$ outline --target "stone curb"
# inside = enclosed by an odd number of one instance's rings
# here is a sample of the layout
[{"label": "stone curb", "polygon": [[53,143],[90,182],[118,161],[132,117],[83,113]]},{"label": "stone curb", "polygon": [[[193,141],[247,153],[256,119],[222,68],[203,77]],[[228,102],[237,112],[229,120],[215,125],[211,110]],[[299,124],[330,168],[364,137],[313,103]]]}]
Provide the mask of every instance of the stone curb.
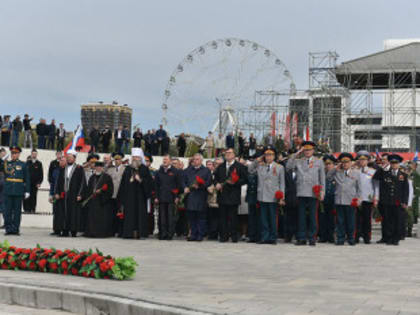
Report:
[{"label": "stone curb", "polygon": [[50,288],[41,286],[25,285],[13,283],[0,283],[0,303],[17,305],[40,309],[54,309],[67,311],[73,313],[91,315],[121,314],[128,315],[204,315],[215,314],[208,312],[196,311],[191,309],[142,301],[109,295],[72,290]]}]

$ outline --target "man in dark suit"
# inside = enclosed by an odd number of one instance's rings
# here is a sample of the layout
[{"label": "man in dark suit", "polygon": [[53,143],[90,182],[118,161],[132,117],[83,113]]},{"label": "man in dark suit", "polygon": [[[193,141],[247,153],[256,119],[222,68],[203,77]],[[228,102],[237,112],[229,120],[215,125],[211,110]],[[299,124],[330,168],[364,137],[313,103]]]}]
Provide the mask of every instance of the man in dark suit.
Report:
[{"label": "man in dark suit", "polygon": [[179,195],[183,190],[183,181],[181,172],[174,167],[171,166],[171,159],[169,155],[165,155],[163,158],[162,165],[155,176],[155,181],[156,193],[155,204],[159,204],[159,216],[160,220],[159,235],[159,240],[172,240],[174,234],[175,212],[175,206],[179,200]]},{"label": "man in dark suit", "polygon": [[215,174],[216,189],[218,192],[218,202],[220,209],[220,218],[221,220],[220,225],[221,233],[220,242],[226,242],[229,238],[229,233],[233,243],[238,241],[238,207],[241,203],[241,186],[247,183],[247,170],[245,167],[235,160],[235,153],[233,148],[228,148],[225,152],[225,162],[216,169]]},{"label": "man in dark suit", "polygon": [[233,134],[233,132],[230,132],[226,137],[226,148],[234,148],[235,146],[235,140]]},{"label": "man in dark suit", "polygon": [[23,203],[24,211],[26,212],[35,213],[37,201],[37,193],[43,181],[43,167],[41,162],[37,158],[37,150],[33,148],[31,155],[28,159],[26,163],[30,178],[30,197],[24,200]]},{"label": "man in dark suit", "polygon": [[110,126],[106,126],[104,130],[102,130],[101,135],[102,149],[104,153],[108,153],[109,151],[109,145],[112,138],[112,133],[109,127]]}]

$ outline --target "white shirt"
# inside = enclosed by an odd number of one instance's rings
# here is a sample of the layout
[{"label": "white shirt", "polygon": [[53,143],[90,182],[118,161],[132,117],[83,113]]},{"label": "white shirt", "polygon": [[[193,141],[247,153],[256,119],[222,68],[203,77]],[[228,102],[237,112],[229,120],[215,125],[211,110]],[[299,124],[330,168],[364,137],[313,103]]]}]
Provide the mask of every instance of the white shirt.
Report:
[{"label": "white shirt", "polygon": [[120,130],[118,130],[117,135],[117,136],[118,139],[122,138],[122,131]]},{"label": "white shirt", "polygon": [[67,170],[66,177],[69,178],[72,171],[75,165],[74,163],[71,165],[67,165]]}]

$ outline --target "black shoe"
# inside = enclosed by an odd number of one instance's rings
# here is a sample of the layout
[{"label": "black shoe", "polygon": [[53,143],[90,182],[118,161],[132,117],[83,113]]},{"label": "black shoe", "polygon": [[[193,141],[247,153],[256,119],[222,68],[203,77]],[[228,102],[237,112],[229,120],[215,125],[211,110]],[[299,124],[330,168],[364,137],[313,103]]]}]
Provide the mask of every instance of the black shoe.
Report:
[{"label": "black shoe", "polygon": [[227,239],[224,239],[222,238],[218,241],[222,243],[228,242],[227,241]]},{"label": "black shoe", "polygon": [[298,246],[306,245],[306,240],[300,240],[296,241],[295,245]]},{"label": "black shoe", "polygon": [[249,239],[245,242],[250,243],[258,243],[256,241],[252,239]]},{"label": "black shoe", "polygon": [[316,242],[314,240],[310,240],[312,241],[309,241],[309,245],[312,246],[316,246]]},{"label": "black shoe", "polygon": [[48,235],[53,236],[59,234],[56,232],[52,232]]},{"label": "black shoe", "polygon": [[384,244],[387,242],[382,238],[375,243],[379,244]]},{"label": "black shoe", "polygon": [[406,237],[410,237],[411,239],[412,235],[412,231],[410,230],[411,231],[407,231],[407,233]]},{"label": "black shoe", "polygon": [[399,241],[396,241],[392,242],[392,245],[398,246],[399,245]]},{"label": "black shoe", "polygon": [[348,244],[351,246],[355,246],[356,244],[357,243],[353,240],[349,241],[348,240]]},{"label": "black shoe", "polygon": [[337,246],[343,246],[344,244],[344,242],[338,241],[335,243]]},{"label": "black shoe", "polygon": [[238,239],[232,239],[232,243],[238,243]]},{"label": "black shoe", "polygon": [[71,236],[73,237],[77,237],[77,232],[71,232]]},{"label": "black shoe", "polygon": [[195,241],[196,241],[196,238],[190,237],[188,237],[187,240],[188,242]]},{"label": "black shoe", "polygon": [[323,239],[321,239],[317,242],[322,243],[327,243],[327,240]]},{"label": "black shoe", "polygon": [[12,235],[15,233],[9,232],[5,232],[4,235]]},{"label": "black shoe", "polygon": [[393,242],[392,241],[388,241],[387,240],[386,245],[393,245]]},{"label": "black shoe", "polygon": [[196,239],[197,242],[202,242],[203,240],[203,238],[199,237],[201,238]]},{"label": "black shoe", "polygon": [[265,241],[261,241],[261,240],[256,243],[258,244],[266,244],[266,242]]},{"label": "black shoe", "polygon": [[366,244],[371,244],[371,241],[369,239],[365,239],[364,242]]},{"label": "black shoe", "polygon": [[267,241],[266,244],[277,245],[277,241],[275,240],[270,240],[272,241]]},{"label": "black shoe", "polygon": [[292,242],[292,238],[290,237],[286,237],[284,240],[285,243],[291,243]]},{"label": "black shoe", "polygon": [[5,229],[5,226],[3,224],[1,227],[0,225],[0,229]]}]

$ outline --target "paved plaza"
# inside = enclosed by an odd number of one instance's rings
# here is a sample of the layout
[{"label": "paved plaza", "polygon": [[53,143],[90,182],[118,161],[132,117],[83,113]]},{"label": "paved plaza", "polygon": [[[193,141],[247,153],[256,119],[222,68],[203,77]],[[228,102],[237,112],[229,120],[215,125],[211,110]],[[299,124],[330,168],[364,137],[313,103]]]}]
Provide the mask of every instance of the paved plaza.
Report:
[{"label": "paved plaza", "polygon": [[107,254],[118,256],[134,256],[140,265],[135,280],[123,282],[29,272],[0,271],[0,282],[5,283],[32,285],[103,294],[164,305],[179,307],[180,311],[194,310],[206,313],[227,314],[388,314],[420,314],[420,241],[416,238],[408,239],[399,246],[363,245],[338,247],[330,244],[319,244],[315,247],[301,247],[281,243],[276,246],[241,243],[236,244],[207,241],[200,243],[181,240],[159,241],[154,239],[140,240],[69,238],[50,237],[48,228],[22,228],[22,236],[7,236],[12,245],[31,247],[39,243],[45,247],[86,249],[97,247]]}]

